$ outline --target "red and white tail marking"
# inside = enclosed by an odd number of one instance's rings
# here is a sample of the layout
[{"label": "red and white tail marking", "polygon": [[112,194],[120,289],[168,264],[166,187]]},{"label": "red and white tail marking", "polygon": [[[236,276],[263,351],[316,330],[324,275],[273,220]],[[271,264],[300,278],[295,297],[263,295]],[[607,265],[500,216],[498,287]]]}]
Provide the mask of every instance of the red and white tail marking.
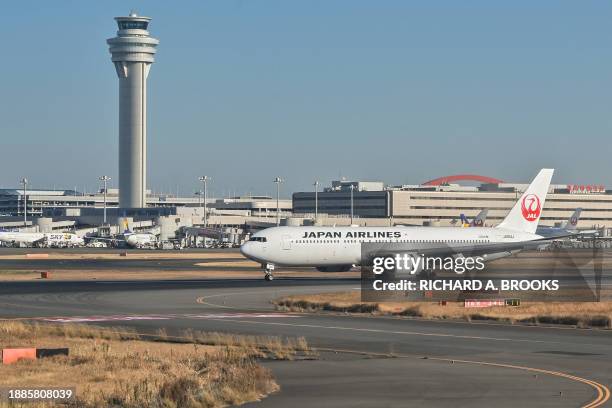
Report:
[{"label": "red and white tail marking", "polygon": [[554,171],[554,169],[542,169],[534,179],[503,221],[497,227],[501,228],[530,233],[535,233],[539,221],[542,213],[545,201]]}]

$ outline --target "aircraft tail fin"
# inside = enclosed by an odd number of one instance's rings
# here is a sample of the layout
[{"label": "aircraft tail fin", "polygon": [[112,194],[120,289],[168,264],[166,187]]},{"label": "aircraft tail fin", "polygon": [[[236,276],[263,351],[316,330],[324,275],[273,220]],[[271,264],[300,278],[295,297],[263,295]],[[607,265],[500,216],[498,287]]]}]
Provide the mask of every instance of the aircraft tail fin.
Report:
[{"label": "aircraft tail fin", "polygon": [[129,224],[127,219],[124,219],[124,234],[131,234],[132,232],[129,227]]},{"label": "aircraft tail fin", "polygon": [[572,215],[571,215],[567,221],[565,221],[561,227],[569,231],[573,231],[577,229],[577,224],[579,220],[581,214],[582,208],[576,208],[576,209]]},{"label": "aircraft tail fin", "polygon": [[471,227],[481,227],[485,225],[486,220],[488,213],[488,209],[482,209],[472,221],[470,224]]},{"label": "aircraft tail fin", "polygon": [[516,203],[502,222],[497,227],[530,233],[535,233],[538,223],[540,219],[550,184],[555,169],[542,169],[534,179]]}]

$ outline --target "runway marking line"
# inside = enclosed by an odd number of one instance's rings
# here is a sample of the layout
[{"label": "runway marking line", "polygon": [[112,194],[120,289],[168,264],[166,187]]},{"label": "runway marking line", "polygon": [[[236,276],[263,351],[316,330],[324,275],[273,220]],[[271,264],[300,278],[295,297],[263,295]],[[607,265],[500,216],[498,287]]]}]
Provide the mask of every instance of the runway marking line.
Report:
[{"label": "runway marking line", "polygon": [[[477,336],[471,336],[433,333],[419,332],[397,332],[372,329],[364,329],[354,328],[354,330],[375,331],[388,332],[394,334],[409,334],[427,336],[454,337],[458,338],[503,341],[512,341],[534,343],[556,343],[550,341],[542,340],[520,339],[500,338],[496,338]],[[256,309],[250,309],[238,308],[230,306],[214,304],[205,301],[206,298],[245,294],[250,293],[248,292],[236,292],[234,293],[220,294],[203,297],[198,297],[196,300],[197,303],[214,307],[243,310],[258,310]],[[396,320],[400,320],[400,318],[392,317],[378,316],[374,317],[366,315],[364,316],[348,315],[340,313],[324,313],[317,316],[326,316],[324,315],[360,318],[383,318]],[[353,329],[353,328],[349,328],[330,326],[309,326],[303,325],[304,327],[342,329],[349,330]],[[312,315],[312,313],[302,312],[291,312],[291,315],[307,316]],[[435,321],[425,319],[421,321]],[[455,322],[460,323],[471,324],[466,322]],[[259,293],[261,292],[249,292],[251,293]],[[268,324],[275,324],[273,323],[265,323]]]},{"label": "runway marking line", "polygon": [[[596,390],[597,394],[597,398],[587,404],[582,406],[582,408],[595,408],[601,406],[610,399],[610,391],[608,387],[595,381],[561,372],[531,367],[481,361],[463,360],[445,358],[427,357],[423,359],[456,363],[465,364],[470,364],[522,370],[527,371],[540,373],[569,379],[569,380],[581,382],[590,386]],[[317,351],[345,353],[364,355],[377,357],[396,358],[411,358],[415,356],[391,353],[382,353],[354,350],[327,348],[316,348]]]},{"label": "runway marking line", "polygon": [[[17,318],[6,318],[1,320],[42,320],[50,322],[62,323],[78,321],[105,321],[126,320],[165,320],[178,317],[185,318],[201,318],[222,321],[231,321],[239,323],[275,325],[300,327],[321,328],[340,330],[376,332],[398,334],[475,339],[502,341],[513,341],[513,339],[476,336],[469,336],[435,333],[400,331],[392,331],[377,329],[353,328],[349,327],[283,323],[279,322],[268,322],[244,320],[234,320],[234,318],[241,317],[300,317],[296,314],[278,313],[261,313],[257,314],[241,313],[217,315],[213,314],[159,315],[92,316],[84,318],[79,316],[67,317],[39,317]],[[595,381],[561,372],[531,367],[481,361],[462,360],[443,358],[430,357],[426,359],[441,361],[516,369],[546,374],[560,377],[587,384],[596,390],[597,398],[581,408],[596,408],[601,406],[610,399],[610,389],[606,386]],[[374,353],[356,350],[346,350],[322,348],[323,351],[335,351],[345,353],[354,353],[366,355],[404,357],[410,357],[405,355],[397,354]],[[205,304],[204,298],[200,297],[195,301]],[[165,336],[179,340],[184,338],[179,336]],[[154,335],[137,333],[142,336],[154,337]]]},{"label": "runway marking line", "polygon": [[[597,391],[597,398],[581,408],[596,408],[601,406],[610,399],[610,391],[608,387],[595,381],[561,372],[531,367],[481,361],[463,360],[445,358],[427,357],[429,360],[468,364],[515,369],[557,376],[589,385]],[[398,354],[375,353],[364,351],[339,349],[321,348],[318,350],[327,351],[332,351],[346,353],[353,353],[365,355],[372,355],[382,357],[395,357],[408,358],[413,356]],[[249,321],[238,321],[236,322],[284,325],[298,326],[319,327],[312,325],[293,325],[289,324]],[[378,331],[385,332],[382,330],[333,327],[319,326],[325,328],[350,330],[373,331]],[[185,337],[167,335],[166,338],[178,340],[185,340]],[[157,335],[140,333],[135,333],[140,336],[147,337],[158,337]],[[66,322],[45,318],[41,319],[52,322],[66,323]],[[126,332],[116,331],[112,332],[119,334],[132,334]],[[210,320],[225,320],[218,317]],[[18,318],[17,320],[31,320],[33,319]],[[410,333],[408,332],[391,332],[394,333]],[[5,321],[11,319],[1,319]]]},{"label": "runway marking line", "polygon": [[130,314],[108,315],[93,315],[85,316],[81,315],[67,316],[46,316],[28,317],[6,318],[0,318],[0,321],[27,321],[32,320],[59,323],[77,323],[98,322],[121,321],[152,320],[192,319],[213,320],[217,320],[241,318],[296,318],[300,316],[278,313],[269,313],[261,312],[259,313],[212,313],[170,314]]},{"label": "runway marking line", "polygon": [[[608,387],[595,381],[572,375],[566,373],[531,367],[481,361],[461,360],[440,358],[428,357],[428,359],[469,364],[474,364],[499,367],[517,369],[557,376],[584,383],[592,387],[596,390],[598,395],[596,399],[581,408],[595,408],[601,406],[610,399],[610,391]],[[275,322],[228,320],[239,323],[273,325],[318,328],[341,330],[358,331],[413,335],[451,337],[500,341],[517,341],[513,339],[492,338],[477,336],[463,336],[444,334],[416,332],[396,331],[392,331],[377,329],[356,328],[337,326],[327,326],[303,324],[296,324]],[[393,356],[400,357],[409,357],[407,356],[398,354]],[[346,350],[336,350],[340,352],[349,352]],[[385,355],[380,352],[373,355]],[[334,349],[324,349],[327,350],[334,351]],[[359,351],[352,351],[358,354]],[[363,354],[368,352],[360,352]]]},{"label": "runway marking line", "polygon": [[228,320],[238,323],[246,323],[270,325],[286,326],[312,328],[353,331],[362,332],[383,333],[405,335],[411,335],[431,337],[459,338],[463,339],[476,340],[501,341],[525,342],[538,343],[551,343],[543,340],[513,339],[511,338],[501,338],[481,336],[458,335],[454,334],[421,332],[413,331],[401,331],[352,327],[340,326],[330,326],[310,324],[296,324],[276,322],[268,322],[237,320]]},{"label": "runway marking line", "polygon": [[581,408],[595,408],[600,406],[607,402],[610,398],[610,389],[606,386],[595,381],[561,372],[525,366],[521,366],[501,363],[497,363],[481,361],[463,360],[452,359],[444,358],[428,357],[429,360],[442,361],[467,364],[473,364],[477,365],[498,367],[523,370],[525,371],[536,372],[561,377],[580,382],[589,385],[595,389],[597,393],[597,398]]}]

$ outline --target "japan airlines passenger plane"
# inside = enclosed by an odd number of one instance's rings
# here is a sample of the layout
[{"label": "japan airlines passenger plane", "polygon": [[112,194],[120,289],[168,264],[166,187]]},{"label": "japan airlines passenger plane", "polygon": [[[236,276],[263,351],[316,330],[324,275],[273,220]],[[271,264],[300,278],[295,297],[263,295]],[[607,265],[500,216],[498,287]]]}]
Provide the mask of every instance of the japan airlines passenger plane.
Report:
[{"label": "japan airlines passenger plane", "polygon": [[361,264],[361,243],[401,243],[416,254],[446,256],[460,255],[481,256],[487,261],[509,256],[523,249],[529,242],[546,239],[535,232],[539,221],[554,170],[550,169],[542,169],[504,219],[497,227],[466,228],[444,227],[274,227],[256,233],[241,248],[241,252],[244,256],[261,264],[265,272],[265,280],[272,280],[274,266],[291,266],[314,267],[321,271],[349,271],[352,266]]}]

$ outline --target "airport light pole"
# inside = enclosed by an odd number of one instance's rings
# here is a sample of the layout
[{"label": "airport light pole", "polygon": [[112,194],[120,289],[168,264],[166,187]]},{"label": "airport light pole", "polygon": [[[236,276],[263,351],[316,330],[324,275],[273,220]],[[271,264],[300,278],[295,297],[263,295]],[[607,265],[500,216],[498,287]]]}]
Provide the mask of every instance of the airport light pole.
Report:
[{"label": "airport light pole", "polygon": [[351,225],[353,225],[354,213],[354,188],[355,188],[353,184],[351,184],[349,188],[350,188],[350,213]]},{"label": "airport light pole", "polygon": [[24,206],[24,227],[27,227],[27,187],[28,181],[25,177],[20,180],[20,182],[23,186]]},{"label": "airport light pole", "polygon": [[207,227],[207,182],[212,179],[208,176],[202,176],[198,179],[203,183],[204,189],[204,195],[203,200],[204,204],[204,227]]},{"label": "airport light pole", "polygon": [[318,191],[319,181],[317,180],[316,179],[314,183],[315,191],[315,222],[317,221],[318,217]]},{"label": "airport light pole", "polygon": [[279,204],[280,196],[280,184],[284,181],[281,177],[277,177],[274,179],[274,183],[276,183],[277,187],[276,207],[276,211],[277,225],[278,227],[280,224],[280,208]]},{"label": "airport light pole", "polygon": [[111,177],[103,175],[105,176],[99,176],[99,180],[103,181],[104,188],[103,193],[104,198],[103,211],[103,224],[106,225],[107,223],[107,184],[111,179]]}]

